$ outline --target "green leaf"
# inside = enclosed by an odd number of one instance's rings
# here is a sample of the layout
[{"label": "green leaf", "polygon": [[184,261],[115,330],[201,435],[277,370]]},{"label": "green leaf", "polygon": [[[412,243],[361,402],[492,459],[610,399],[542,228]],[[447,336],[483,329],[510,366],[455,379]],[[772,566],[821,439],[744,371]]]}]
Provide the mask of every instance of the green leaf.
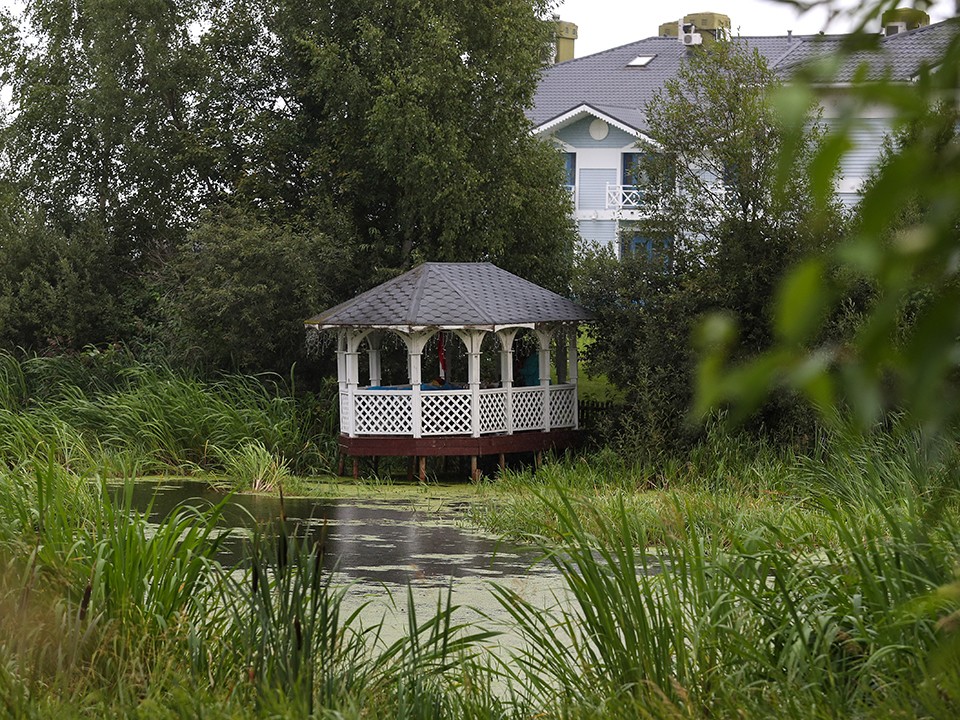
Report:
[{"label": "green leaf", "polygon": [[821,326],[828,307],[830,294],[825,279],[825,266],[823,260],[808,260],[790,272],[780,286],[776,304],[775,326],[779,339],[788,344],[799,344],[809,339]]}]

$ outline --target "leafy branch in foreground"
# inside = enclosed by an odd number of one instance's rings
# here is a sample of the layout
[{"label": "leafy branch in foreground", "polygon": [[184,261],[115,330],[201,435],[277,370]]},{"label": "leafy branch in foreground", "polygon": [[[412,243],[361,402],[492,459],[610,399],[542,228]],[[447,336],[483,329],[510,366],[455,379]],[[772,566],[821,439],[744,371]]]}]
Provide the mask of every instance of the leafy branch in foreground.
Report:
[{"label": "leafy branch in foreground", "polygon": [[[953,427],[959,418],[957,374],[960,364],[960,139],[957,135],[957,110],[939,102],[956,92],[960,62],[960,34],[953,20],[944,26],[954,34],[943,51],[931,64],[921,67],[913,83],[886,81],[854,84],[848,92],[849,114],[819,150],[811,166],[811,183],[820,197],[832,191],[832,178],[844,153],[851,148],[858,117],[869,107],[886,107],[902,132],[864,189],[853,233],[832,251],[805,259],[780,283],[774,310],[776,341],[770,349],[742,363],[732,362],[738,328],[730,316],[713,316],[701,327],[699,340],[706,353],[698,372],[697,411],[700,415],[722,405],[734,408],[739,418],[750,414],[774,387],[786,387],[800,391],[828,418],[850,411],[863,428],[871,426],[891,408],[905,409],[916,422],[930,429]],[[837,66],[817,66],[779,94],[778,103],[785,118],[815,102],[813,82],[825,82],[823,73],[836,71]],[[828,319],[849,309],[850,289],[858,283],[869,287],[869,300],[858,309],[860,318],[849,338],[823,340],[821,329]],[[803,127],[794,122],[791,137],[799,137]],[[785,164],[791,148],[789,142],[781,159]],[[853,54],[846,61],[855,63],[860,56]],[[866,64],[855,71],[864,77]]]}]

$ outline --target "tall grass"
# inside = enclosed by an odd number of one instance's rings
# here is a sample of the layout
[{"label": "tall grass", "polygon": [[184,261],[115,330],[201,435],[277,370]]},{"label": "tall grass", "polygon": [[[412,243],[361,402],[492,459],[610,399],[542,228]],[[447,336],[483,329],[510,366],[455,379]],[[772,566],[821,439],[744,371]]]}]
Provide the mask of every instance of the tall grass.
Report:
[{"label": "tall grass", "polygon": [[[771,500],[760,481],[722,483],[706,495],[714,480],[671,476],[670,494],[629,491],[630,486],[642,487],[651,469],[639,466],[609,483],[587,472],[572,480],[569,461],[543,472],[511,507],[522,508],[526,528],[540,527],[542,549],[567,580],[576,610],[548,614],[504,588],[497,592],[527,641],[515,679],[526,687],[533,705],[564,717],[689,717],[737,715],[749,717],[955,717],[960,709],[960,675],[949,661],[960,657],[960,585],[956,577],[960,546],[956,445],[935,445],[918,433],[894,429],[865,435],[838,433],[822,438],[818,457],[785,457],[774,463],[762,452],[757,465],[736,448],[713,461],[715,472],[757,472],[761,479],[773,467]],[[699,457],[718,456],[712,447]]]},{"label": "tall grass", "polygon": [[241,462],[253,444],[270,453],[277,467],[303,474],[317,474],[329,469],[334,446],[336,409],[331,395],[296,394],[291,384],[276,376],[227,376],[215,381],[202,381],[162,366],[137,364],[131,358],[90,354],[75,358],[30,358],[22,360],[0,352],[0,461],[10,467],[34,456],[54,453],[60,463],[79,472],[106,472],[110,474],[224,472],[231,463]]},{"label": "tall grass", "polygon": [[[549,464],[535,476],[518,473],[504,477],[524,514],[528,537],[535,537],[567,585],[570,601],[548,611],[503,587],[495,591],[524,642],[517,651],[488,652],[496,637],[489,627],[460,624],[450,592],[439,595],[433,611],[419,617],[408,595],[408,617],[400,640],[386,641],[381,623],[363,624],[359,610],[345,611],[346,592],[323,567],[324,543],[306,543],[283,518],[254,534],[245,566],[225,569],[216,562],[218,508],[180,508],[155,527],[131,508],[127,489],[106,490],[97,471],[77,471],[96,456],[66,455],[57,441],[38,445],[34,452],[0,469],[0,694],[0,708],[13,717],[127,716],[480,718],[955,717],[960,713],[960,586],[956,572],[960,542],[954,450],[908,434],[826,438],[813,460],[775,454],[768,448],[706,448],[688,464],[629,466],[611,455]],[[65,392],[38,405],[78,402]]]}]

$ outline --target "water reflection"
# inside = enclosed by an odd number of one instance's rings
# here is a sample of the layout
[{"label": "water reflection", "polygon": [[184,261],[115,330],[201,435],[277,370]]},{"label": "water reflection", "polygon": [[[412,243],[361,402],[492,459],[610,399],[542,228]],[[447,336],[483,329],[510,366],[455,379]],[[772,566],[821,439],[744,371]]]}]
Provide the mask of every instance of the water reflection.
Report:
[{"label": "water reflection", "polygon": [[[417,502],[398,500],[308,499],[295,497],[284,502],[289,531],[295,530],[311,542],[324,542],[327,570],[336,569],[345,579],[379,583],[444,587],[454,578],[485,577],[495,579],[550,572],[545,564],[535,564],[538,554],[531,549],[509,544],[460,525],[464,504],[425,499]],[[225,509],[223,524],[233,530],[223,547],[221,563],[240,564],[249,556],[249,537],[252,526],[257,525],[266,533],[275,534],[281,506],[277,497],[237,495]],[[151,520],[158,521],[183,502],[195,505],[216,504],[225,496],[205,483],[186,482],[178,485],[139,483],[133,489],[135,507],[144,511],[152,502]]]}]

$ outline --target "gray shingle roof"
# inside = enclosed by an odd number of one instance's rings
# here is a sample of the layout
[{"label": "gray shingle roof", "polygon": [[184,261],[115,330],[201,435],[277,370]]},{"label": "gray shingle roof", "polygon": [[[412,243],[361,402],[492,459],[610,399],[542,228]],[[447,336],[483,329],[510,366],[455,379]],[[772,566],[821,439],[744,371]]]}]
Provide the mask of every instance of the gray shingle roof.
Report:
[{"label": "gray shingle roof", "polygon": [[[887,79],[899,82],[909,82],[919,74],[924,66],[929,66],[943,56],[949,45],[960,29],[957,20],[953,19],[882,38],[875,49],[855,51],[846,56],[830,82],[847,83],[855,81],[877,81]],[[815,56],[811,55],[806,57],[789,57],[778,66],[784,74],[791,74]],[[839,43],[832,47],[825,46],[819,50],[821,54],[826,51],[838,51],[840,47]]]},{"label": "gray shingle roof", "polygon": [[[645,108],[667,80],[675,76],[688,51],[676,38],[652,37],[605,51],[552,66],[544,71],[536,92],[533,106],[526,114],[535,126],[540,126],[584,104],[590,105],[629,127],[642,132],[646,130]],[[800,44],[809,38],[803,37],[784,37],[735,38],[734,42],[742,42],[757,50],[771,63],[784,56],[792,44]],[[645,67],[629,67],[628,63],[638,56],[656,56]]]},{"label": "gray shingle roof", "polygon": [[307,325],[322,327],[352,326],[405,327],[409,326],[486,327],[543,322],[591,320],[591,314],[575,303],[489,263],[425,263],[402,275],[378,286],[305,321]]},{"label": "gray shingle roof", "polygon": [[[583,105],[589,105],[639,132],[647,131],[645,109],[667,80],[675,76],[688,50],[675,38],[652,37],[605,51],[555,65],[545,70],[527,115],[537,128]],[[843,63],[835,82],[844,83],[852,81],[859,67],[865,63],[869,71],[864,80],[878,80],[884,77],[907,82],[915,77],[923,65],[941,55],[959,28],[955,19],[939,23],[880,39],[878,50],[854,52]],[[799,36],[738,37],[731,40],[755,49],[787,79],[799,68],[817,57],[839,52],[846,36],[838,35],[805,35]],[[628,63],[638,56],[656,56],[644,67],[628,67]]]}]

